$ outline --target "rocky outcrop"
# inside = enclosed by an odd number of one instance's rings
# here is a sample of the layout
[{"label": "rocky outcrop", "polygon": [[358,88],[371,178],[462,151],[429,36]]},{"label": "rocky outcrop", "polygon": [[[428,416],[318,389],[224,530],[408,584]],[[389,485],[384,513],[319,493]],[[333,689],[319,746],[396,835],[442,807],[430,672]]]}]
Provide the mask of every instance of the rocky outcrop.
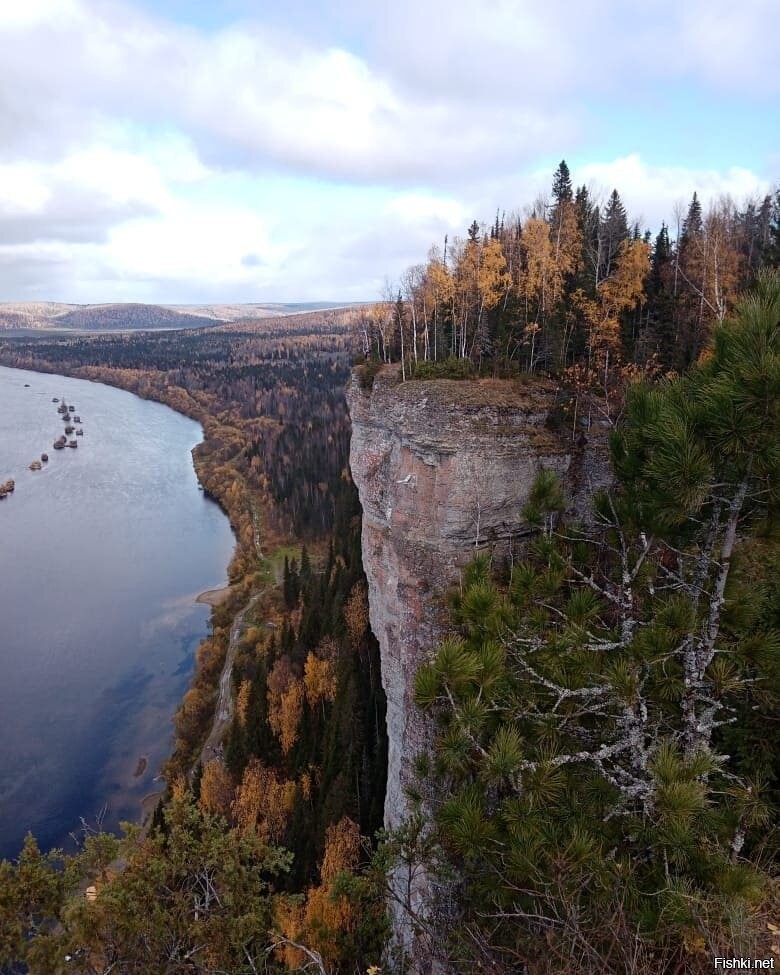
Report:
[{"label": "rocky outcrop", "polygon": [[[506,381],[463,382],[444,380],[399,383],[396,371],[387,366],[376,378],[372,389],[364,391],[355,375],[347,394],[353,427],[350,462],[363,510],[362,552],[368,582],[371,626],[381,646],[382,677],[387,699],[389,761],[384,824],[391,829],[403,819],[408,807],[403,788],[412,781],[412,759],[426,744],[429,732],[413,704],[413,678],[421,662],[433,652],[442,635],[445,620],[444,598],[476,551],[489,550],[499,559],[517,554],[527,530],[521,512],[538,469],[553,469],[567,481],[575,510],[584,511],[586,498],[607,479],[606,442],[603,432],[593,430],[573,445],[569,426],[561,434],[554,431],[555,386],[545,380],[529,385]],[[411,933],[400,915],[395,920],[396,942],[414,955]],[[425,965],[418,959],[412,970],[422,971]]]}]

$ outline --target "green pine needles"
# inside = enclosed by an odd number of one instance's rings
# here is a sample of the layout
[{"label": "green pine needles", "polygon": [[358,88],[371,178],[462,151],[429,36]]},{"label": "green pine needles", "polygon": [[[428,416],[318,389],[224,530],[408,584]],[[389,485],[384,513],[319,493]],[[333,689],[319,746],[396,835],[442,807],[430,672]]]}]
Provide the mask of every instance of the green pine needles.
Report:
[{"label": "green pine needles", "polygon": [[426,868],[434,878],[447,876],[428,917],[430,939],[450,964],[471,972],[477,963],[508,972],[711,972],[713,955],[768,957],[772,928],[767,926],[776,893],[768,868],[776,844],[769,828],[777,804],[777,727],[773,717],[778,688],[777,511],[780,456],[780,273],[765,273],[731,320],[716,330],[709,351],[688,375],[632,388],[613,445],[615,489],[595,499],[591,526],[567,524],[561,487],[550,472],[540,472],[524,513],[539,532],[503,582],[496,581],[485,557],[472,563],[452,604],[455,631],[416,676],[416,703],[437,722],[436,746],[423,762],[418,798],[434,819],[426,835]]}]

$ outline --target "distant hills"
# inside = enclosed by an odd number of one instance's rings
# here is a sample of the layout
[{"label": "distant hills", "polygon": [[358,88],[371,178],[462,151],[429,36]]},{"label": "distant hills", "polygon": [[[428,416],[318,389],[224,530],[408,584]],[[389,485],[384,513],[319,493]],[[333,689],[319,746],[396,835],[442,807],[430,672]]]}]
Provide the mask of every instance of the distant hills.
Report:
[{"label": "distant hills", "polygon": [[175,329],[207,327],[225,323],[342,307],[340,303],[328,302],[225,304],[201,305],[158,305],[134,303],[120,303],[81,305],[50,302],[0,303],[0,330],[40,330],[61,329],[89,331]]}]

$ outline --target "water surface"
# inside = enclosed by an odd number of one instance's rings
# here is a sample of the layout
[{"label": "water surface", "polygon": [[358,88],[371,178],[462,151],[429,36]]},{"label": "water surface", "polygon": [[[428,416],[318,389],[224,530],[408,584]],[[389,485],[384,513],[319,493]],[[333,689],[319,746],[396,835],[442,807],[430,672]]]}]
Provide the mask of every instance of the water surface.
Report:
[{"label": "water surface", "polygon": [[[171,718],[191,676],[194,650],[208,631],[209,608],[194,601],[199,592],[222,585],[234,542],[226,517],[198,488],[190,451],[202,438],[201,426],[166,407],[100,384],[0,367],[0,484],[12,476],[17,489],[0,504],[0,857],[15,855],[26,831],[32,830],[43,846],[61,845],[83,817],[92,824],[105,808],[104,824],[113,829],[121,819],[138,819],[142,797],[161,786],[154,779],[171,748]],[[65,429],[52,398],[67,399],[83,422],[77,449],[53,450],[52,443]],[[27,465],[46,451],[50,462],[34,473]]]}]

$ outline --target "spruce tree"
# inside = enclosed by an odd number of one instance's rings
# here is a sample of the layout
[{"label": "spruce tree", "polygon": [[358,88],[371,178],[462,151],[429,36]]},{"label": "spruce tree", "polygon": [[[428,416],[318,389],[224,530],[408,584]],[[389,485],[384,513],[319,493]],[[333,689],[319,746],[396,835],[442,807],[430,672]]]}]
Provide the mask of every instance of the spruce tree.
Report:
[{"label": "spruce tree", "polygon": [[613,189],[603,213],[600,230],[601,249],[601,267],[599,278],[603,279],[609,276],[613,269],[620,245],[629,235],[627,214],[617,190]]},{"label": "spruce tree", "polygon": [[562,160],[559,165],[554,175],[552,187],[552,195],[556,205],[560,205],[563,202],[571,203],[573,200],[573,193],[570,172],[565,160]]},{"label": "spruce tree", "polygon": [[693,238],[697,237],[701,234],[703,227],[702,208],[696,192],[694,191],[686,217],[683,223],[681,238],[681,245],[683,246]]}]

